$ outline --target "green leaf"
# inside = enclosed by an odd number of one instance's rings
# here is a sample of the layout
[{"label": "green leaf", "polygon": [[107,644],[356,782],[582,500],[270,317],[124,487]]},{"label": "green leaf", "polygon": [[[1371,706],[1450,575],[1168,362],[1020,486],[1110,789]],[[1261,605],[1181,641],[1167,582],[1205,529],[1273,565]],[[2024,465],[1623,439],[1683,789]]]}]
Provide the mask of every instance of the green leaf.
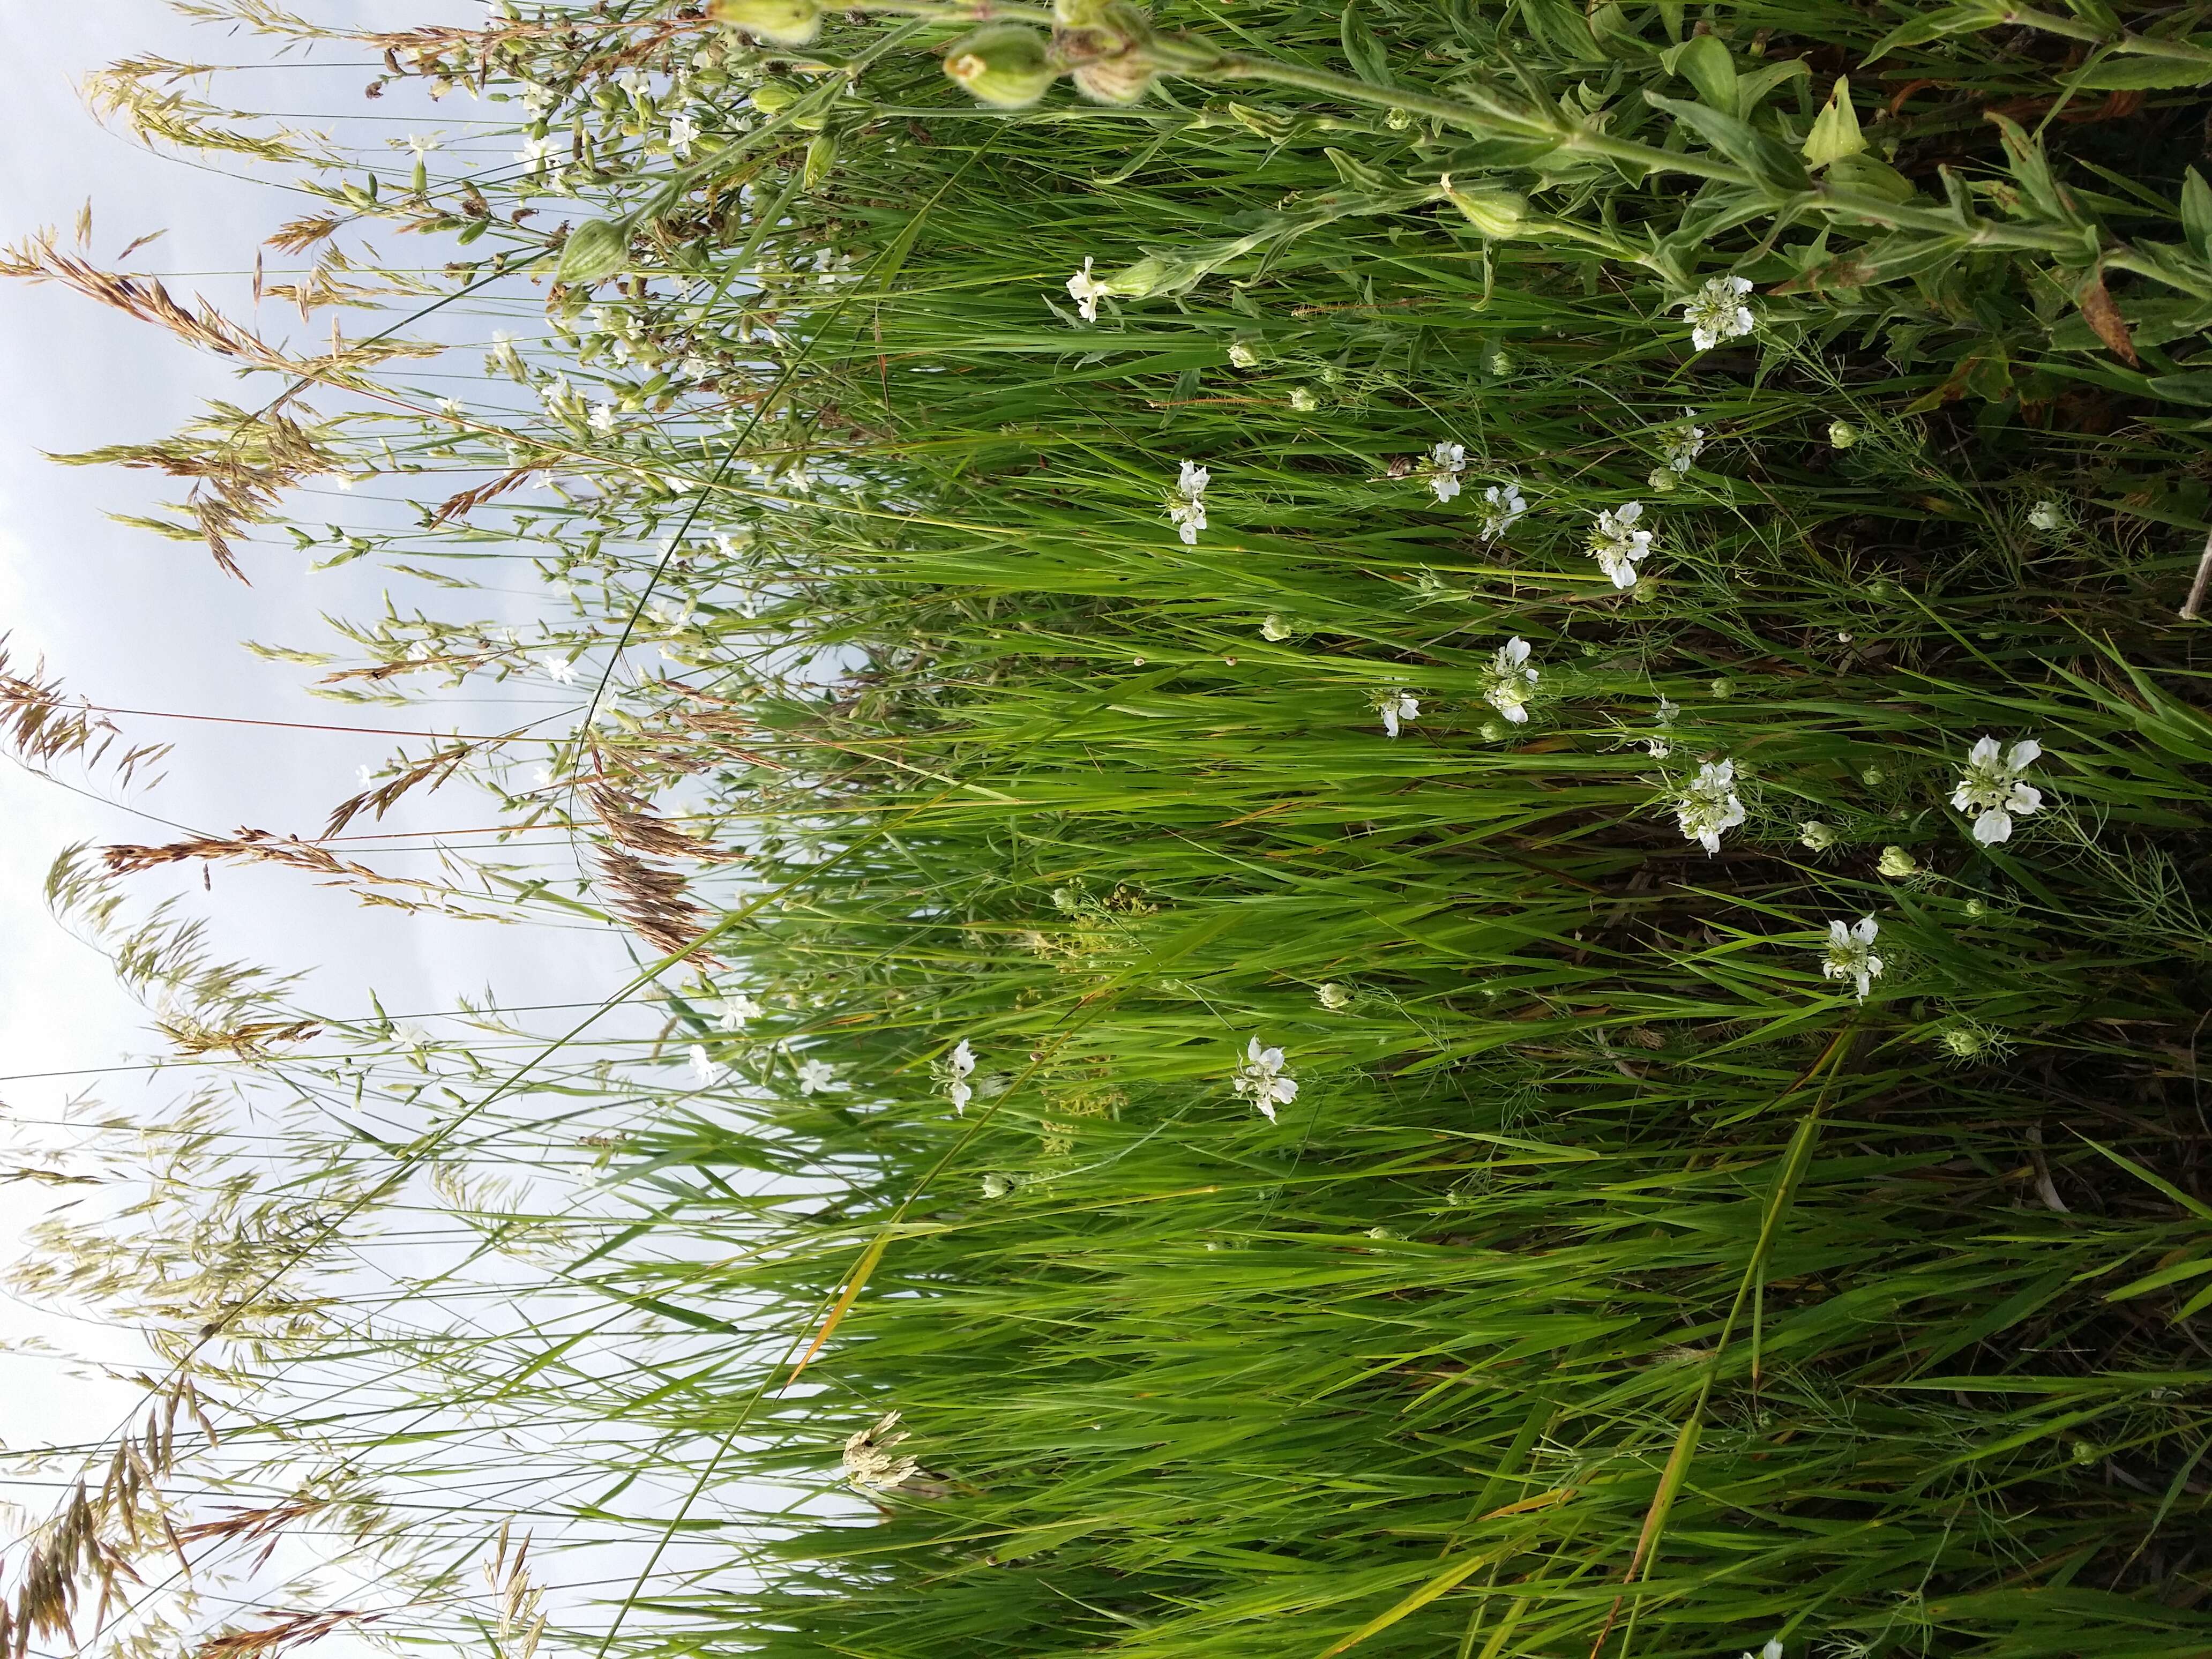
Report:
[{"label": "green leaf", "polygon": [[2201,62],[2130,54],[2108,56],[2066,78],[2064,84],[2079,90],[2122,90],[2189,88],[2212,82],[2212,61]]},{"label": "green leaf", "polygon": [[1359,11],[1358,0],[1349,0],[1342,15],[1340,33],[1344,52],[1359,79],[1371,85],[1389,88],[1393,83],[1388,67],[1388,54]]},{"label": "green leaf", "polygon": [[1838,77],[1828,100],[1816,118],[1802,150],[1809,166],[1817,169],[1859,153],[1868,147],[1851,100],[1848,77]]},{"label": "green leaf", "polygon": [[1729,114],[1704,104],[1668,99],[1646,89],[1645,100],[1692,128],[1715,149],[1745,169],[1764,187],[1776,192],[1794,192],[1807,189],[1809,180],[1800,158],[1779,140]]},{"label": "green leaf", "polygon": [[2181,222],[2188,245],[2199,258],[2212,264],[2212,187],[2208,185],[2203,177],[2193,167],[2185,170],[2180,207]]},{"label": "green leaf", "polygon": [[2149,390],[2156,396],[2167,400],[2196,405],[2212,406],[2212,371],[2195,371],[2150,377],[2148,383]]},{"label": "green leaf", "polygon": [[1917,187],[1905,175],[1869,153],[1840,156],[1828,168],[1826,179],[1830,186],[1871,195],[1899,204],[1910,200],[1917,193]]},{"label": "green leaf", "polygon": [[1736,116],[1740,112],[1738,77],[1733,58],[1725,45],[1712,34],[1698,34],[1681,45],[1661,53],[1662,67],[1690,81],[1705,103],[1727,115]]},{"label": "green leaf", "polygon": [[619,272],[627,262],[629,236],[624,227],[609,220],[587,221],[573,230],[564,246],[556,280],[566,285],[589,286]]}]

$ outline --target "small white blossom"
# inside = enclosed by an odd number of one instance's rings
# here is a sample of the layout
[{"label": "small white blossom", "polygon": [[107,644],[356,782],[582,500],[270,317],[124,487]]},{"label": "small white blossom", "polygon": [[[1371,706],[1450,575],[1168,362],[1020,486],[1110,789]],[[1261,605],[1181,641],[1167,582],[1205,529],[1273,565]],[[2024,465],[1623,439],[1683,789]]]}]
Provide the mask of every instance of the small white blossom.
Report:
[{"label": "small white blossom", "polygon": [[857,1488],[886,1490],[897,1487],[919,1471],[919,1461],[912,1456],[898,1456],[890,1449],[910,1437],[900,1426],[901,1414],[895,1410],[847,1439],[841,1460],[846,1478]]},{"label": "small white blossom", "polygon": [[1522,725],[1528,720],[1527,705],[1531,691],[1540,678],[1537,669],[1527,665],[1531,648],[1527,640],[1516,635],[1494,653],[1483,697],[1510,723]]},{"label": "small white blossom", "polygon": [[764,1006],[750,995],[741,992],[725,999],[720,1006],[719,1027],[723,1030],[732,1032],[742,1030],[751,1019],[760,1017],[765,1011]]},{"label": "small white blossom", "polygon": [[1486,541],[1494,541],[1503,538],[1527,511],[1527,503],[1515,479],[1508,479],[1504,483],[1490,485],[1484,492],[1484,501],[1487,508],[1480,532]]},{"label": "small white blossom", "polygon": [[1747,1652],[1741,1656],[1741,1659],[1784,1659],[1784,1646],[1779,1638],[1773,1638],[1765,1644],[1757,1656]]},{"label": "small white blossom", "polygon": [[1681,707],[1662,695],[1659,698],[1654,717],[1656,724],[1663,727],[1670,727],[1681,713]]},{"label": "small white blossom", "polygon": [[556,684],[565,686],[573,684],[576,678],[575,665],[572,660],[551,652],[538,654],[534,660],[542,672]]},{"label": "small white blossom", "polygon": [[439,146],[439,136],[425,137],[411,133],[406,136],[404,142],[418,160],[424,159]]},{"label": "small white blossom", "polygon": [[975,1091],[967,1080],[975,1069],[976,1057],[968,1039],[963,1038],[940,1063],[940,1073],[946,1083],[947,1093],[957,1111],[964,1113],[964,1108]]},{"label": "small white blossom", "polygon": [[1676,813],[1684,837],[1698,842],[1710,855],[1717,853],[1723,832],[1744,822],[1745,811],[1734,789],[1733,761],[1703,763],[1677,802]]},{"label": "small white blossom", "polygon": [[1257,1036],[1249,1038],[1245,1060],[1237,1068],[1233,1079],[1234,1092],[1249,1102],[1272,1122],[1276,1119],[1276,1107],[1295,1100],[1299,1085],[1287,1073],[1285,1057],[1281,1048],[1264,1048]]},{"label": "small white blossom", "polygon": [[1973,744],[1951,799],[1956,810],[1974,814],[1973,839],[1986,845],[2008,840],[2015,817],[2025,817],[2040,809],[2041,792],[2021,781],[2021,775],[2041,756],[2040,744],[2030,739],[2014,743],[2008,753],[2002,753],[1996,738],[1984,735]]},{"label": "small white blossom", "polygon": [[1204,494],[1210,482],[1210,471],[1186,459],[1182,463],[1179,477],[1167,509],[1170,520],[1176,525],[1181,540],[1186,545],[1195,545],[1199,534],[1207,525]]},{"label": "small white blossom", "polygon": [[1440,441],[1432,448],[1425,479],[1439,502],[1449,502],[1462,491],[1461,477],[1466,467],[1465,448],[1461,443]]},{"label": "small white blossom", "polygon": [[1376,706],[1388,736],[1394,738],[1399,736],[1403,725],[1411,723],[1419,718],[1419,706],[1416,696],[1403,690],[1392,690],[1383,693]]},{"label": "small white blossom", "polygon": [[811,1096],[819,1092],[835,1092],[842,1090],[846,1086],[836,1079],[834,1070],[825,1062],[817,1059],[809,1059],[800,1063],[796,1073],[801,1096]]},{"label": "small white blossom", "polygon": [[517,160],[529,173],[535,174],[549,169],[554,155],[553,141],[546,137],[530,137],[526,139],[523,148],[517,154]]},{"label": "small white blossom", "polygon": [[700,131],[694,118],[688,113],[679,113],[672,118],[669,125],[667,141],[671,151],[678,157],[687,156]]},{"label": "small white blossom", "polygon": [[687,1049],[687,1055],[694,1078],[700,1087],[708,1088],[717,1086],[725,1081],[729,1075],[728,1067],[714,1060],[702,1045],[694,1044]]},{"label": "small white blossom", "polygon": [[1097,321],[1098,299],[1106,292],[1104,286],[1092,277],[1093,258],[1086,255],[1081,270],[1069,277],[1066,284],[1067,293],[1077,303],[1079,313],[1085,321]]},{"label": "small white blossom", "polygon": [[599,401],[593,404],[589,413],[588,422],[592,430],[602,434],[611,434],[616,423],[617,413],[615,406],[609,401]]},{"label": "small white blossom", "polygon": [[1826,978],[1854,981],[1858,1000],[1864,1001],[1873,980],[1883,972],[1883,961],[1871,951],[1879,930],[1875,921],[1869,915],[1850,926],[1839,919],[1830,922],[1823,963],[1823,974]]},{"label": "small white blossom", "polygon": [[621,70],[615,77],[617,83],[623,92],[634,98],[642,98],[650,89],[649,77],[642,69],[633,66]]},{"label": "small white blossom", "polygon": [[[1706,445],[1706,432],[1702,427],[1691,423],[1678,430],[1663,456],[1661,466],[1651,473],[1650,482],[1655,489],[1671,489],[1679,477],[1686,474]],[[1685,409],[1685,422],[1694,422],[1695,411]]]},{"label": "small white blossom", "polygon": [[1728,276],[1709,279],[1684,305],[1685,319],[1692,325],[1693,345],[1699,350],[1708,349],[1720,342],[1752,334],[1756,319],[1746,300],[1753,285],[1741,276]]},{"label": "small white blossom", "polygon": [[1596,517],[1589,542],[1590,552],[1619,590],[1634,586],[1638,579],[1637,565],[1650,552],[1654,532],[1634,527],[1643,514],[1643,503],[1632,501],[1619,508],[1601,512]]}]

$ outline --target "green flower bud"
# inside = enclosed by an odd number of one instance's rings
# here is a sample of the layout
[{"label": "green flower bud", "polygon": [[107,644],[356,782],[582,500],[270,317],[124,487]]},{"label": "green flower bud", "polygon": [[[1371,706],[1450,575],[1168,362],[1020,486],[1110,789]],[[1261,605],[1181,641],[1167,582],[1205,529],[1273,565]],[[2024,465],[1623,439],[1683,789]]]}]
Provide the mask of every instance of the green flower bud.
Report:
[{"label": "green flower bud", "polygon": [[1057,77],[1058,72],[1048,60],[1046,37],[1034,29],[1012,23],[986,26],[952,43],[945,59],[945,71],[981,102],[1002,108],[1023,107],[1037,101]]},{"label": "green flower bud", "polygon": [[1803,847],[1816,853],[1829,850],[1836,844],[1837,837],[1834,829],[1818,820],[1808,820],[1800,824],[1800,842]]},{"label": "green flower bud", "polygon": [[588,221],[571,232],[564,245],[556,280],[566,286],[588,286],[618,273],[627,263],[629,237],[623,227],[608,220]]},{"label": "green flower bud", "polygon": [[1528,210],[1526,198],[1511,191],[1492,190],[1470,191],[1455,187],[1448,173],[1439,182],[1446,196],[1481,235],[1494,240],[1516,235]]},{"label": "green flower bud", "polygon": [[1885,877],[1895,878],[1907,877],[1918,873],[1922,867],[1909,852],[1900,846],[1890,845],[1884,848],[1880,856],[1877,867],[1880,873]]},{"label": "green flower bud", "polygon": [[824,9],[814,0],[713,0],[711,14],[715,20],[778,45],[799,46],[811,42],[820,32]]},{"label": "green flower bud", "polygon": [[1857,442],[1861,434],[1856,428],[1847,421],[1838,419],[1831,422],[1828,430],[1828,438],[1832,447],[1840,450],[1850,447]]},{"label": "green flower bud", "polygon": [[811,191],[825,180],[833,168],[838,151],[838,144],[835,137],[824,133],[812,138],[805,151],[802,178],[803,187]]},{"label": "green flower bud", "polygon": [[800,94],[798,89],[783,82],[772,80],[763,82],[750,93],[750,100],[756,110],[765,115],[773,116],[790,107],[798,99]]},{"label": "green flower bud", "polygon": [[1318,399],[1314,391],[1309,386],[1300,386],[1292,388],[1289,395],[1289,405],[1293,410],[1303,413],[1314,411],[1318,406]]},{"label": "green flower bud", "polygon": [[1070,76],[1079,93],[1097,102],[1121,105],[1136,104],[1146,95],[1156,73],[1149,59],[1139,50],[1081,64],[1073,69]]}]

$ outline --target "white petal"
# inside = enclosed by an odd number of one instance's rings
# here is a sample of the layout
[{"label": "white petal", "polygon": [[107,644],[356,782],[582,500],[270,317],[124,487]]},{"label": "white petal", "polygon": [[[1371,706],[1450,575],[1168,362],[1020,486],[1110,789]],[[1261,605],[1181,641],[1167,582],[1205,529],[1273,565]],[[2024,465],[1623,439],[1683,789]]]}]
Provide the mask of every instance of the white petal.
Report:
[{"label": "white petal", "polygon": [[1289,1103],[1296,1098],[1299,1085],[1295,1080],[1288,1078],[1279,1078],[1273,1080],[1268,1092],[1273,1101],[1282,1103]]},{"label": "white petal", "polygon": [[1850,931],[1862,943],[1871,944],[1879,933],[1878,925],[1873,917],[1869,916],[1863,919]]},{"label": "white petal", "polygon": [[2003,810],[1991,809],[1978,816],[1972,829],[1973,839],[1984,844],[2002,842],[2009,838],[2013,828],[2011,817]]},{"label": "white petal", "polygon": [[1850,931],[1846,924],[1839,920],[1832,920],[1829,924],[1829,935],[1831,945],[1836,947],[1847,947],[1850,942]]},{"label": "white petal", "polygon": [[2041,804],[2040,792],[2031,785],[2015,782],[2010,790],[2004,804],[2008,811],[2024,816],[2039,810]]},{"label": "white petal", "polygon": [[1256,1100],[1255,1103],[1261,1113],[1272,1123],[1277,1121],[1274,1105],[1271,1100],[1263,1097]]},{"label": "white petal", "polygon": [[2023,769],[2035,762],[2043,752],[2039,742],[2028,738],[2014,744],[2008,755],[2007,763],[2009,769],[2016,771]]},{"label": "white petal", "polygon": [[1968,763],[1974,766],[1986,766],[1996,761],[1999,755],[1999,744],[1994,737],[1984,736],[1977,740],[1969,750]]}]

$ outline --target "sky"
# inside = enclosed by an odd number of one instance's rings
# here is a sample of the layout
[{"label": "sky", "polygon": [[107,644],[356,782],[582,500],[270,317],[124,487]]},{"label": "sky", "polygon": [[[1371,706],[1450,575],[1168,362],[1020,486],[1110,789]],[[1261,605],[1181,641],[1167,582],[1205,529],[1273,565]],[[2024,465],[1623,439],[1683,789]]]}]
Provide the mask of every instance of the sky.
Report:
[{"label": "sky", "polygon": [[[373,615],[385,605],[385,579],[368,561],[317,574],[284,541],[246,554],[250,586],[223,575],[204,550],[115,523],[109,514],[149,513],[178,491],[143,471],[57,465],[47,455],[161,435],[210,399],[251,398],[224,362],[58,287],[5,283],[0,297],[0,623],[18,672],[41,657],[72,694],[108,707],[255,721],[423,729],[422,710],[348,707],[307,695],[311,669],[256,658],[241,641],[338,649],[325,616]],[[116,714],[131,740],[174,743],[162,784],[119,806],[0,767],[0,1119],[35,1128],[85,1095],[126,1110],[137,1091],[179,1086],[144,1064],[165,1050],[99,955],[55,925],[40,889],[55,854],[75,842],[151,842],[245,827],[309,835],[395,744],[388,736]],[[248,276],[255,249],[276,225],[316,206],[275,175],[253,182],[148,149],[94,120],[79,92],[85,73],[113,58],[152,52],[191,61],[264,61],[270,46],[185,24],[155,0],[99,0],[88,5],[0,5],[0,48],[12,71],[0,123],[0,241],[52,226],[68,237],[89,200],[94,258],[112,263],[131,240],[162,231],[129,265],[243,316],[253,313]],[[491,983],[509,1004],[593,1000],[623,975],[631,956],[619,938],[493,927],[371,908],[294,872],[216,868],[210,881],[141,877],[147,902],[168,896],[208,921],[217,954],[309,973],[302,999],[319,1008],[358,1012],[373,988],[393,1016],[428,1016]],[[104,1432],[131,1393],[71,1377],[53,1359],[0,1354],[0,1442],[16,1447]],[[345,112],[378,133],[465,125],[471,109],[362,100],[375,63],[289,66],[255,71],[266,109]],[[483,798],[459,788],[407,801],[381,827],[416,836],[420,851],[379,855],[382,868],[407,874],[435,859],[436,835],[488,822]],[[387,27],[480,18],[474,0],[320,0],[315,16]],[[0,1344],[41,1334],[60,1346],[131,1358],[129,1333],[91,1333],[21,1304],[0,1311]],[[441,716],[461,726],[557,708],[573,696],[545,684],[513,687],[495,704],[454,703]],[[0,1262],[21,1250],[21,1231],[56,1200],[53,1188],[0,1183]],[[326,490],[333,519],[376,512],[372,485],[356,497]],[[486,601],[520,622],[530,599],[518,593]],[[287,307],[270,301],[258,320],[281,334]]]}]

